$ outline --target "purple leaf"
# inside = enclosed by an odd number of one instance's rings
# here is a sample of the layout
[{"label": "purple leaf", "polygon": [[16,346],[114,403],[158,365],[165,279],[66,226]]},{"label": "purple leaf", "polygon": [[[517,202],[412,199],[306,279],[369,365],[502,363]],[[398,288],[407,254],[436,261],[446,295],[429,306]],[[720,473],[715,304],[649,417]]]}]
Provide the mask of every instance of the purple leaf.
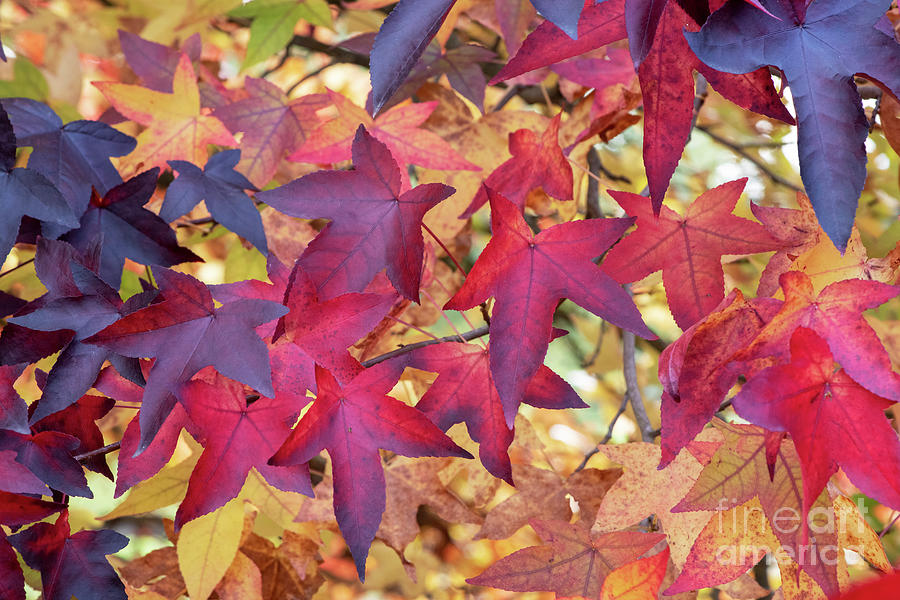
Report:
[{"label": "purple leaf", "polygon": [[806,8],[805,2],[795,1],[789,9],[783,2],[768,1],[763,3],[777,18],[768,15],[743,0],[730,0],[724,7],[714,13],[698,33],[686,33],[689,44],[700,59],[715,69],[733,73],[746,73],[767,65],[776,66],[784,72],[796,106],[801,176],[822,228],[839,249],[844,249],[849,238],[860,194],[866,178],[866,155],[864,145],[868,132],[868,123],[853,78],[856,73],[865,74],[895,93],[900,93],[900,45],[876,27],[892,3],[888,0],[816,0]]}]

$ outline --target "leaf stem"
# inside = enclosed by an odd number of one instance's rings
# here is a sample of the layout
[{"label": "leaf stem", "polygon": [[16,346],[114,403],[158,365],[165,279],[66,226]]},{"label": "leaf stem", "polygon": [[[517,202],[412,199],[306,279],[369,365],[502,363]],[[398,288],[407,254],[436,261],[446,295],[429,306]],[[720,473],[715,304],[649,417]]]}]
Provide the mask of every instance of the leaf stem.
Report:
[{"label": "leaf stem", "polygon": [[482,337],[488,334],[489,330],[488,326],[483,326],[458,335],[447,336],[419,342],[403,346],[397,349],[362,362],[362,365],[367,368],[389,359],[405,354],[419,348],[435,344],[449,342],[465,342]]},{"label": "leaf stem", "polygon": [[0,274],[0,278],[1,278],[17,270],[22,267],[34,262],[34,258],[31,258],[22,262],[6,271]]},{"label": "leaf stem", "polygon": [[466,272],[444,244],[432,230],[423,222],[422,226],[430,235],[447,255],[456,267],[463,275],[465,278]]},{"label": "leaf stem", "polygon": [[120,449],[121,442],[117,441],[97,449],[73,456],[74,459],[79,462],[83,462],[93,457],[105,455]]}]

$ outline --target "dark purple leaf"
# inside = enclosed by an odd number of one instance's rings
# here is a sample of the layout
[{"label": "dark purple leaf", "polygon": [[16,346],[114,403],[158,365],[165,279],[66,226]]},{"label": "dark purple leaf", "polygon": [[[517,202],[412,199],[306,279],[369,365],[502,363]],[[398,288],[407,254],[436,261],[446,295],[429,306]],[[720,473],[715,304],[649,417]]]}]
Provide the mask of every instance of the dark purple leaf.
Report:
[{"label": "dark purple leaf", "polygon": [[243,190],[256,190],[254,185],[234,169],[240,159],[241,150],[224,150],[211,157],[203,170],[187,161],[169,161],[169,165],[180,174],[167,189],[165,200],[159,214],[160,218],[169,222],[188,212],[198,203],[205,200],[206,206],[213,218],[228,229],[250,241],[262,254],[267,254],[266,238],[260,215],[252,200]]},{"label": "dark purple leaf", "polygon": [[859,198],[866,176],[866,155],[864,143],[868,133],[868,124],[853,77],[858,73],[866,74],[894,93],[900,93],[900,47],[895,40],[876,28],[891,4],[890,0],[816,0],[806,9],[803,2],[786,3],[770,0],[764,4],[775,17],[768,15],[743,0],[730,0],[725,6],[714,13],[699,32],[686,34],[690,46],[700,59],[717,70],[735,73],[745,73],[771,64],[784,71],[797,111],[801,176],[822,228],[839,249],[844,249],[849,238]]}]

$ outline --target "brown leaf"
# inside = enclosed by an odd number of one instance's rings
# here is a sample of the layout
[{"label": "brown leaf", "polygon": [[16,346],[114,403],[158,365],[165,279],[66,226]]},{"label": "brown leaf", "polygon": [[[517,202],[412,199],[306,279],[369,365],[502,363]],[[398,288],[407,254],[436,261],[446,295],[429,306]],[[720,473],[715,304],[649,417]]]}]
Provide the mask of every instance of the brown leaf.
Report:
[{"label": "brown leaf", "polygon": [[314,541],[287,530],[283,533],[281,546],[276,547],[271,541],[252,533],[243,544],[239,555],[245,555],[250,558],[258,569],[261,577],[261,597],[267,600],[278,600],[282,599],[303,600],[311,598],[325,581],[318,571],[319,545]]}]

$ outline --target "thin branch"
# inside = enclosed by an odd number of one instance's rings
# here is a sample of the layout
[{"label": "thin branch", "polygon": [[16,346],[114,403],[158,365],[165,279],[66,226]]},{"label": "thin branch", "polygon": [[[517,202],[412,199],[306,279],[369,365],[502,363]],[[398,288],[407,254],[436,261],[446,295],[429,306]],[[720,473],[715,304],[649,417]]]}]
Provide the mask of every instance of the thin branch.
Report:
[{"label": "thin branch", "polygon": [[692,117],[691,126],[688,137],[687,142],[689,142],[694,129],[697,125],[700,112],[708,96],[709,86],[707,81],[703,75],[698,72],[695,87],[695,94]]},{"label": "thin branch", "polygon": [[333,60],[305,74],[285,91],[285,95],[290,96],[293,91],[304,82],[313,77],[318,75],[326,69],[337,64],[341,61]]},{"label": "thin branch", "polygon": [[500,110],[521,91],[521,86],[517,84],[508,88],[504,95],[491,110],[491,112],[495,112]]},{"label": "thin branch", "polygon": [[465,332],[459,335],[453,335],[419,342],[403,346],[397,349],[361,362],[367,368],[384,361],[407,353],[419,348],[439,343],[452,342],[467,342],[487,335],[489,332],[488,326],[483,326],[476,329]]},{"label": "thin branch", "polygon": [[460,264],[452,254],[447,247],[435,233],[423,222],[422,226],[426,231],[435,241],[446,254],[456,267],[463,275],[465,278],[466,273]]},{"label": "thin branch", "polygon": [[789,181],[771,170],[769,166],[759,158],[748,152],[740,145],[720,136],[712,131],[709,127],[702,125],[697,125],[696,129],[703,132],[713,140],[723,146],[730,149],[739,156],[746,159],[752,163],[762,172],[774,182],[781,185],[796,191],[802,191],[801,187]]},{"label": "thin branch", "polygon": [[22,262],[6,271],[0,274],[0,278],[1,278],[33,262],[34,262],[34,258],[32,258]]},{"label": "thin branch", "polygon": [[635,334],[623,328],[623,369],[626,385],[626,396],[630,403],[643,441],[652,442],[654,438],[653,431],[642,397],[637,379],[637,374],[635,360]]},{"label": "thin branch", "polygon": [[117,441],[97,449],[73,456],[74,459],[79,462],[83,462],[93,457],[105,455],[120,449],[121,442]]},{"label": "thin branch", "polygon": [[574,471],[574,472],[578,472],[584,469],[591,457],[592,457],[599,452],[599,447],[608,443],[612,437],[614,428],[618,420],[628,407],[628,397],[626,393],[623,397],[619,407],[616,413],[610,422],[607,432],[604,437],[597,446],[587,453],[585,455],[582,461]]}]

